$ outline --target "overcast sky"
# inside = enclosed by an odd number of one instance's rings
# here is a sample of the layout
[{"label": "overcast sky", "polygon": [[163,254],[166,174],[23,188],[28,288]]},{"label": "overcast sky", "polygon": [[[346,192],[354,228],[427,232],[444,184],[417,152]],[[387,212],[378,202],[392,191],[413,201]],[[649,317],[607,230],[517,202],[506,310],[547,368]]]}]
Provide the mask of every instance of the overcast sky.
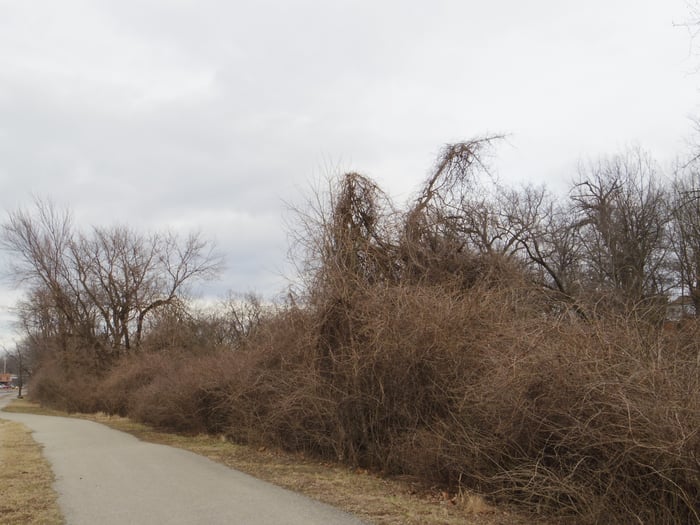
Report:
[{"label": "overcast sky", "polygon": [[[300,202],[312,182],[325,175],[353,169],[373,178],[401,204],[427,175],[442,144],[489,133],[508,133],[508,141],[500,146],[493,166],[504,181],[545,183],[558,190],[574,177],[578,161],[612,153],[637,143],[664,164],[687,152],[692,132],[691,116],[698,115],[699,58],[691,52],[691,39],[682,24],[689,16],[686,0],[469,0],[216,1],[212,0],[0,0],[0,213],[31,205],[32,196],[49,197],[60,206],[70,207],[80,225],[127,224],[142,230],[201,230],[226,256],[227,270],[213,289],[216,293],[256,291],[269,298],[285,288],[285,202]],[[5,318],[17,292],[0,287],[0,314]]]}]

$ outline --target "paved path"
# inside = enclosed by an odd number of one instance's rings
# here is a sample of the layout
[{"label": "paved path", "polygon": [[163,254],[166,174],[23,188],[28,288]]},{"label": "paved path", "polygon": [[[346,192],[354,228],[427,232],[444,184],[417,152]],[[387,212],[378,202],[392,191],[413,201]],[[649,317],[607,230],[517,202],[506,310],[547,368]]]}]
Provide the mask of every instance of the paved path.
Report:
[{"label": "paved path", "polygon": [[[0,412],[0,418],[21,422],[32,430],[34,439],[44,447],[44,454],[52,466],[56,477],[55,488],[59,495],[59,504],[69,525],[198,525],[236,524],[247,525],[361,525],[360,520],[330,507],[236,471],[184,450],[143,442],[130,435],[93,422],[69,418]],[[11,400],[13,394],[0,394],[0,408]]]}]

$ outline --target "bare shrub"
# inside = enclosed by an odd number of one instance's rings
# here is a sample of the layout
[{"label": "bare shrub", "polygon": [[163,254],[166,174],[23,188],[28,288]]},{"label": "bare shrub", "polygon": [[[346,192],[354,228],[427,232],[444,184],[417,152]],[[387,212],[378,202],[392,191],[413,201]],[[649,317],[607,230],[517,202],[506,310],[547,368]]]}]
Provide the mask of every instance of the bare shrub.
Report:
[{"label": "bare shrub", "polygon": [[334,399],[319,371],[316,349],[317,333],[316,320],[310,313],[292,304],[278,311],[276,316],[267,319],[255,332],[243,351],[237,352],[234,361],[239,371],[231,383],[227,403],[227,410],[230,414],[230,425],[227,432],[232,439],[249,443],[269,443],[290,450],[303,451],[324,457],[335,457],[332,433]]},{"label": "bare shrub", "polygon": [[[394,212],[381,218],[372,184],[356,175],[349,176],[330,199],[332,206],[311,232],[317,257],[305,306],[305,330],[272,338],[264,348],[255,388],[246,390],[245,399],[258,403],[258,411],[251,420],[280,445],[302,448],[385,471],[409,473],[440,483],[470,486],[500,499],[543,513],[582,522],[629,522],[680,523],[697,520],[698,489],[696,449],[698,418],[697,358],[684,358],[693,352],[661,337],[656,305],[636,306],[620,317],[595,302],[587,306],[592,315],[567,317],[568,305],[537,286],[530,286],[516,259],[487,250],[478,253],[469,249],[457,211],[475,178],[481,141],[448,147],[413,208],[398,223]],[[285,334],[283,321],[275,330]]]},{"label": "bare shrub", "polygon": [[[657,260],[647,253],[628,283],[626,270],[609,275],[614,288],[629,287],[624,309],[611,307],[621,296],[579,285],[547,287],[532,269],[563,257],[574,265],[548,273],[553,281],[565,275],[572,285],[581,268],[570,260],[570,221],[534,221],[543,194],[531,192],[522,196],[520,216],[494,223],[471,192],[484,168],[479,156],[491,138],[448,146],[415,202],[401,214],[371,180],[353,172],[342,177],[327,195],[316,195],[320,207],[305,214],[300,238],[306,259],[301,262],[306,287],[273,312],[237,309],[232,316],[212,317],[174,308],[161,309],[143,340],[144,353],[120,361],[88,391],[76,392],[64,380],[82,368],[50,360],[41,368],[35,393],[76,410],[99,406],[163,428],[184,432],[220,432],[239,442],[273,445],[394,474],[407,474],[457,490],[468,486],[495,500],[570,523],[694,523],[700,521],[700,344],[695,320],[662,330],[663,304],[656,301],[655,288],[640,286],[643,269]],[[531,235],[550,230],[549,245],[537,244],[530,237],[505,237],[518,224]],[[473,226],[486,216],[488,230],[479,245]],[[517,250],[529,251],[529,260],[517,256]],[[662,227],[652,227],[654,241]]]},{"label": "bare shrub", "polygon": [[[126,412],[130,417],[158,428],[183,433],[222,433],[228,425],[229,411],[224,405],[228,391],[228,385],[236,376],[231,356],[224,353],[203,356],[178,353],[147,359],[145,363],[151,365],[152,369],[141,367],[131,367],[131,374],[126,374],[135,388],[128,394],[126,401]],[[125,374],[122,370],[116,370],[107,381],[114,387]]]},{"label": "bare shrub", "polygon": [[498,499],[519,503],[535,512],[544,512],[588,523],[688,523],[697,521],[699,479],[697,458],[700,411],[697,363],[670,357],[658,360],[659,333],[637,331],[632,323],[575,323],[550,323],[540,335],[528,333],[528,344],[504,347],[476,383],[463,384],[462,401],[450,417],[418,435],[414,456],[430,441],[434,445],[423,467],[441,473],[449,479],[476,487]]},{"label": "bare shrub", "polygon": [[178,356],[165,353],[145,353],[136,355],[129,358],[123,358],[115,363],[100,383],[96,393],[100,409],[106,413],[127,416],[133,412],[133,406],[134,394],[140,389],[149,385],[166,370]]},{"label": "bare shrub", "polygon": [[[29,393],[30,397],[43,405],[71,413],[78,412],[90,413],[98,410],[98,404],[95,393],[101,377],[96,374],[94,369],[84,362],[77,361],[74,353],[68,361],[60,356],[44,356],[31,379]],[[88,357],[85,361],[90,362]]]},{"label": "bare shrub", "polygon": [[191,388],[195,385],[186,376],[182,377],[177,369],[166,370],[151,382],[134,392],[130,415],[137,420],[151,425],[159,429],[187,433],[200,433],[206,430],[197,416],[197,403]]}]

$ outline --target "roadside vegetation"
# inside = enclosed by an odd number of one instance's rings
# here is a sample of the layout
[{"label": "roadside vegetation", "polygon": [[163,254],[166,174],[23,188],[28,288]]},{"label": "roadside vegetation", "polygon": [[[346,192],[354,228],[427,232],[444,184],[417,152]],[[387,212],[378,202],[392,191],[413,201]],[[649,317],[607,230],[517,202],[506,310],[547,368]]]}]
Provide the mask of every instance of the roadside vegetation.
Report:
[{"label": "roadside vegetation", "polygon": [[7,525],[62,525],[64,522],[57,504],[57,496],[52,487],[54,477],[49,465],[42,455],[41,448],[31,437],[31,432],[21,424],[0,419],[0,484],[2,495],[0,499],[0,522]]},{"label": "roadside vegetation", "polygon": [[15,254],[15,272],[30,290],[20,310],[25,361],[31,364],[31,396],[44,405],[72,412],[103,412],[183,434],[221,436],[233,443],[279,450],[388,477],[403,477],[452,495],[479,493],[490,506],[516,507],[519,512],[562,523],[700,523],[700,325],[695,318],[700,306],[700,178],[692,162],[666,184],[651,156],[636,148],[581,168],[566,198],[557,197],[544,188],[502,186],[490,176],[487,162],[496,137],[446,146],[415,198],[400,208],[371,179],[353,172],[340,177],[298,209],[291,249],[301,281],[273,306],[254,297],[232,298],[211,311],[190,308],[182,293],[185,284],[214,275],[218,262],[206,242],[195,236],[182,241],[169,235],[142,236],[123,228],[77,231],[67,215],[40,201],[35,212],[17,210],[3,226],[3,244]]}]

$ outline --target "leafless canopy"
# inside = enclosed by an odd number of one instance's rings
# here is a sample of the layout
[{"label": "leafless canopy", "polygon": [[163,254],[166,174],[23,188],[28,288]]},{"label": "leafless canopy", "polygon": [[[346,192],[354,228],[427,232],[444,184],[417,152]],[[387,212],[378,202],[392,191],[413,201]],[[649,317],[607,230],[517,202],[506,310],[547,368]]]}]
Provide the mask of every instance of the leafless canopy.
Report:
[{"label": "leafless canopy", "polygon": [[2,227],[0,242],[12,255],[12,273],[18,282],[28,286],[29,293],[22,309],[23,327],[60,341],[60,348],[67,349],[72,341],[91,348],[101,360],[140,346],[145,321],[151,312],[170,305],[183,293],[186,285],[199,279],[209,279],[217,274],[222,260],[213,252],[213,247],[198,234],[192,234],[183,239],[171,232],[144,235],[126,227],[95,228],[88,234],[75,229],[70,212],[56,209],[53,203],[37,200],[34,212],[19,210],[11,213]]}]

